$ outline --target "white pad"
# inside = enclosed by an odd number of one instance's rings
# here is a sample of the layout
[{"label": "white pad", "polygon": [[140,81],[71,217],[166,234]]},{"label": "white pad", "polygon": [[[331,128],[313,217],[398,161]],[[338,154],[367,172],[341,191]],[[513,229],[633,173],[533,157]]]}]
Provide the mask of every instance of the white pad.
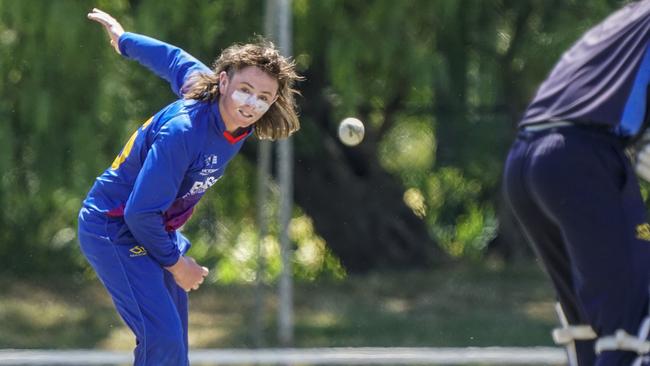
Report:
[{"label": "white pad", "polygon": [[650,342],[638,338],[629,334],[624,330],[619,330],[612,336],[608,336],[599,338],[595,345],[596,353],[600,353],[604,351],[630,351],[639,354],[644,354],[650,352]]},{"label": "white pad", "polygon": [[597,340],[595,345],[596,353],[598,354],[604,351],[630,351],[642,355],[650,353],[650,343],[647,339],[650,332],[650,317],[646,317],[643,321],[637,336],[633,336],[629,334],[624,330],[620,329],[616,331],[614,335],[610,336],[601,337]]},{"label": "white pad", "polygon": [[557,328],[553,330],[552,335],[554,342],[559,345],[563,345],[566,349],[568,362],[568,366],[579,366],[575,345],[575,340],[589,340],[597,338],[595,331],[588,325],[569,325],[568,321],[559,302],[555,303],[555,309],[562,326],[561,328]]},{"label": "white pad", "polygon": [[556,344],[561,345],[566,345],[576,340],[589,340],[597,338],[597,336],[593,329],[588,325],[577,325],[575,326],[565,326],[561,328],[555,328],[552,333],[553,339]]}]

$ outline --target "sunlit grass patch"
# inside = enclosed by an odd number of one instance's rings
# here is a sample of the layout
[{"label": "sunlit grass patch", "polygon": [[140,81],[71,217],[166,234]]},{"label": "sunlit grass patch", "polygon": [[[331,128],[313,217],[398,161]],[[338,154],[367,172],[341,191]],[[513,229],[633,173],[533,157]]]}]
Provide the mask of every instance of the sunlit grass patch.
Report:
[{"label": "sunlit grass patch", "polygon": [[[551,345],[550,331],[556,324],[553,307],[553,296],[549,284],[535,264],[515,268],[493,267],[477,264],[459,266],[424,272],[392,272],[352,275],[343,281],[333,279],[295,283],[295,347],[358,346],[516,346]],[[54,280],[30,281],[2,279],[0,285],[0,348],[95,348],[128,350],[134,347],[134,337],[119,318],[103,288],[97,281],[58,281]],[[253,284],[231,284],[227,285],[205,285],[198,291],[190,293],[190,346],[197,348],[251,347],[255,345],[253,332],[255,293]],[[264,289],[263,346],[276,347],[278,301],[275,287],[266,285]]]}]

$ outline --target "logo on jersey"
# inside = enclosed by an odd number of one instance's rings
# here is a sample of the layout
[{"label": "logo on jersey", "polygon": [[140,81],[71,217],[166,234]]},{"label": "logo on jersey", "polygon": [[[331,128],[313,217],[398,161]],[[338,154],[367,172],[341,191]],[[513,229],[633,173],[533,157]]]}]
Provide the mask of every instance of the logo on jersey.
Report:
[{"label": "logo on jersey", "polygon": [[204,163],[205,167],[201,170],[199,174],[202,175],[210,175],[215,172],[219,170],[216,166],[218,162],[218,158],[217,155],[211,154],[213,155],[209,155],[204,158]]},{"label": "logo on jersey", "polygon": [[217,165],[218,159],[217,155],[211,154],[213,155],[210,155],[206,156],[204,160],[206,168],[209,168],[215,165]]},{"label": "logo on jersey", "polygon": [[646,241],[650,241],[650,224],[646,223],[645,223],[638,225],[636,228],[636,238],[642,240]]},{"label": "logo on jersey", "polygon": [[135,246],[128,250],[131,252],[130,257],[135,257],[147,255],[147,253],[146,249],[142,246]]},{"label": "logo on jersey", "polygon": [[203,176],[210,175],[215,172],[219,170],[220,169],[215,169],[211,168],[209,169],[203,169],[198,173]]},{"label": "logo on jersey", "polygon": [[192,187],[186,196],[204,193],[209,188],[217,182],[219,178],[215,177],[209,177],[202,181],[195,181]]}]

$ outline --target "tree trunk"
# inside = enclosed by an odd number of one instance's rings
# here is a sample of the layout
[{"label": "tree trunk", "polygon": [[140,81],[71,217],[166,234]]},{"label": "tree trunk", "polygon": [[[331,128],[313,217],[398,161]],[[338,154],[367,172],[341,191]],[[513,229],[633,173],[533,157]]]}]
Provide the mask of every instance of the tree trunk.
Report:
[{"label": "tree trunk", "polygon": [[[329,247],[339,258],[346,269],[351,272],[363,272],[380,268],[402,269],[424,267],[446,258],[428,233],[425,223],[408,208],[402,199],[404,188],[396,179],[380,169],[374,155],[367,155],[359,148],[345,148],[330,138],[325,141],[327,156],[320,157],[316,160],[299,160],[295,166],[296,180],[295,189],[296,201],[313,219],[318,233],[325,238]],[[376,160],[369,161],[368,156],[372,156]]]}]

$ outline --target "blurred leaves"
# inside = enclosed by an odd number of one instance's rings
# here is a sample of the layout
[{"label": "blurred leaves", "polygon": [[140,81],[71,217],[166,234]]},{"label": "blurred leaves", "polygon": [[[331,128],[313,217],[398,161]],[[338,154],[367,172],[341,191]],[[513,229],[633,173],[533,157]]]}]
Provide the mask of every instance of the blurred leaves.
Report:
[{"label": "blurred leaves", "polygon": [[[379,168],[400,179],[404,201],[446,252],[456,257],[480,258],[498,230],[497,205],[501,166],[517,120],[538,85],[564,49],[584,31],[616,7],[621,1],[551,0],[416,0],[320,1],[294,0],[294,54],[301,72],[308,77],[302,87],[316,91],[309,100],[300,99],[303,129],[296,139],[297,160],[321,156],[332,149],[337,122],[344,116],[357,116],[366,122],[368,137],[355,153],[373,156]],[[134,63],[122,59],[109,47],[102,27],[86,20],[86,13],[95,6],[112,13],[128,30],[144,33],[178,45],[210,65],[221,50],[233,42],[245,42],[263,31],[264,1],[112,0],[86,1],[0,0],[0,207],[0,265],[4,272],[22,273],[81,272],[86,267],[74,240],[77,211],[94,178],[106,168],[134,129],[174,98],[167,84]],[[203,201],[185,230],[193,242],[193,255],[216,269],[217,277],[224,280],[251,280],[255,276],[258,235],[255,223],[254,168],[250,159],[239,156],[231,164],[226,175]],[[307,280],[326,275],[339,278],[346,273],[308,213],[296,207],[291,225],[296,275]],[[277,243],[271,237],[263,239],[263,251],[267,257],[267,280],[272,280],[279,270]]]}]

